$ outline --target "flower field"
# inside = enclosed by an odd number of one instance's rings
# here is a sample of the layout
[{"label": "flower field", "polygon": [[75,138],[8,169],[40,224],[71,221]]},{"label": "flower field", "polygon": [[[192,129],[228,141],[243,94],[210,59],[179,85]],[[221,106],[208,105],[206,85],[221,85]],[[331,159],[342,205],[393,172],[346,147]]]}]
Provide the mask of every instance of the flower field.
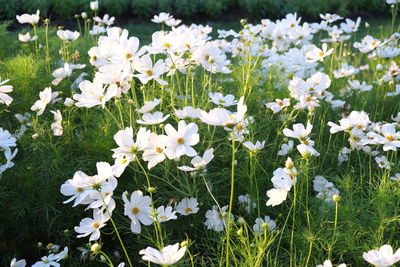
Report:
[{"label": "flower field", "polygon": [[6,266],[222,266],[393,266],[400,260],[400,167],[397,150],[400,146],[400,25],[397,19],[399,0],[387,0],[388,22],[379,27],[360,18],[349,19],[336,14],[320,14],[320,21],[306,22],[295,12],[275,21],[267,19],[251,23],[244,19],[237,23],[238,29],[217,29],[201,24],[188,25],[167,13],[156,14],[151,21],[158,27],[145,42],[136,37],[135,33],[117,25],[119,19],[107,14],[99,14],[99,2],[91,2],[89,11],[75,16],[74,31],[58,26],[39,13],[17,15],[18,29],[10,32],[7,23],[0,24],[0,264]]}]

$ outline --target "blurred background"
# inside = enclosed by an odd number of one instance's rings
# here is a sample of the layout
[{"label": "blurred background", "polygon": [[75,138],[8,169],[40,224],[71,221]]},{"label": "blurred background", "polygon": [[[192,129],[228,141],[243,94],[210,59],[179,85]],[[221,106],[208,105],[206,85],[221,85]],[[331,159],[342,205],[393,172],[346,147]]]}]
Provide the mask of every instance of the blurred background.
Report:
[{"label": "blurred background", "polygon": [[[129,20],[133,19],[146,21],[154,15],[160,12],[168,12],[178,18],[187,20],[225,20],[230,19],[235,20],[242,18],[256,19],[263,18],[277,19],[291,12],[296,12],[301,15],[304,19],[314,19],[318,17],[320,13],[335,13],[349,17],[361,16],[364,18],[385,16],[390,14],[390,9],[387,8],[387,4],[385,0],[100,0],[100,13],[107,13],[115,17],[119,20]],[[16,15],[24,13],[34,13],[37,9],[41,9],[41,15],[47,16],[58,20],[69,19],[83,11],[90,11],[89,6],[90,0],[0,0],[0,20],[15,19]]]}]

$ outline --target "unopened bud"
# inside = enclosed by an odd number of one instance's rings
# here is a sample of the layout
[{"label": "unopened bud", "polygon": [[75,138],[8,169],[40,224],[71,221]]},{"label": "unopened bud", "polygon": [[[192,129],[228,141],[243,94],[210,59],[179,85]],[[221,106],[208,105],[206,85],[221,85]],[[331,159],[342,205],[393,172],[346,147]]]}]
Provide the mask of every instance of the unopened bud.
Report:
[{"label": "unopened bud", "polygon": [[96,243],[92,245],[90,249],[94,254],[98,254],[101,250],[102,247],[101,246],[99,243]]},{"label": "unopened bud", "polygon": [[339,202],[340,200],[340,196],[336,194],[334,196],[333,194],[332,200],[335,202]]}]

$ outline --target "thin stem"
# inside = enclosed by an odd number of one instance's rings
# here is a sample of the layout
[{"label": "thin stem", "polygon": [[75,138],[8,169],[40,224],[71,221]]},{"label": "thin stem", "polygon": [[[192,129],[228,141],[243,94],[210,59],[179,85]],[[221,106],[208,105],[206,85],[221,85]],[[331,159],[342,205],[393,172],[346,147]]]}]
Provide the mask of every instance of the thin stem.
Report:
[{"label": "thin stem", "polygon": [[111,222],[116,233],[123,250],[126,258],[130,267],[132,267],[133,266],[131,262],[130,258],[125,247],[115,223],[113,219],[112,218],[110,211],[109,213],[108,205],[106,204],[104,199],[103,196],[99,190],[97,190],[100,195],[101,198],[106,210],[107,214],[108,215]]},{"label": "thin stem", "polygon": [[228,221],[227,228],[226,255],[226,261],[225,265],[229,267],[229,255],[230,237],[231,215],[233,203],[234,193],[234,189],[235,169],[235,139],[234,132],[232,129],[232,152],[231,171],[231,182],[230,195],[229,208]]},{"label": "thin stem", "polygon": [[113,263],[112,262],[108,256],[107,255],[107,254],[102,251],[99,252],[106,258],[109,263],[109,265],[110,267],[114,267]]}]

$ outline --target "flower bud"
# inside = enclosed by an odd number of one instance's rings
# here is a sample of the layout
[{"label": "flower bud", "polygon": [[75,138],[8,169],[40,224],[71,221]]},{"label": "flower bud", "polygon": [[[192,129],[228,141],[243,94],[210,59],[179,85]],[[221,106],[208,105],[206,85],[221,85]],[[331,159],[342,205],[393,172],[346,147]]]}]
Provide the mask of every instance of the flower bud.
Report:
[{"label": "flower bud", "polygon": [[332,196],[332,200],[335,202],[339,202],[340,200],[340,196],[336,194]]},{"label": "flower bud", "polygon": [[102,247],[101,246],[99,243],[95,243],[91,246],[90,250],[95,254],[98,254],[101,250]]}]

